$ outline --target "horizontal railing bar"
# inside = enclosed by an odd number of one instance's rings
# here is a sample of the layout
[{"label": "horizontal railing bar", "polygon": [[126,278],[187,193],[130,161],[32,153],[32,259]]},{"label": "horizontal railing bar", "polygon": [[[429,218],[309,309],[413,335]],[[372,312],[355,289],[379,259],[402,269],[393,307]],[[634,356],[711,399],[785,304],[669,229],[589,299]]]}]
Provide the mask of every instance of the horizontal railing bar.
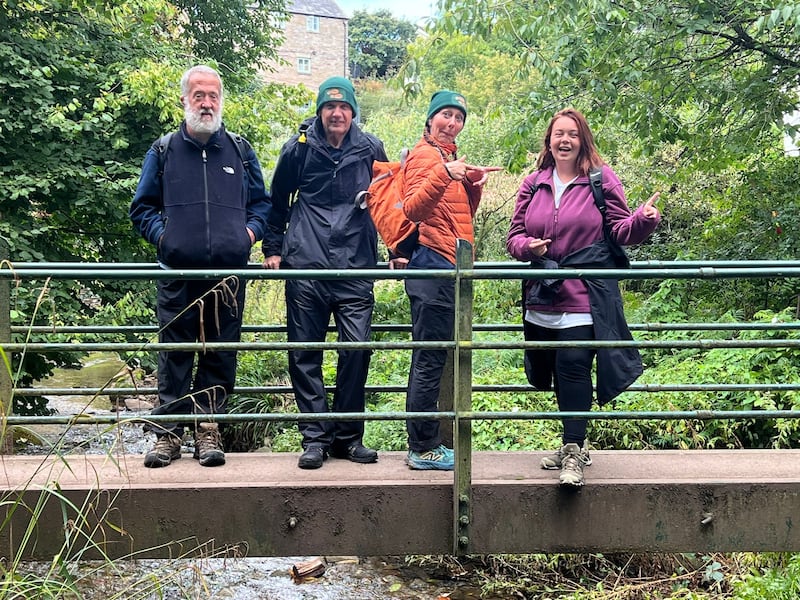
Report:
[{"label": "horizontal railing bar", "polygon": [[[654,268],[689,268],[693,269],[704,268],[774,267],[777,265],[785,267],[800,267],[800,261],[793,260],[687,260],[631,260],[631,269]],[[474,269],[517,269],[522,263],[514,261],[483,261],[474,263]]]},{"label": "horizontal railing bar", "polygon": [[[633,384],[626,389],[627,392],[707,392],[720,391],[731,392],[754,391],[770,391],[779,392],[800,391],[800,383],[730,384],[713,383],[673,384],[646,383],[648,384]],[[13,390],[14,395],[22,397],[47,396],[102,396],[125,397],[157,394],[157,388],[153,387],[114,387],[96,388],[17,388]],[[478,393],[498,392],[519,393],[533,393],[540,392],[527,384],[490,384],[472,385],[471,391]],[[250,394],[293,394],[292,387],[285,386],[236,386],[232,392],[241,395]],[[368,393],[404,393],[408,390],[406,385],[366,386],[364,390]],[[332,386],[325,386],[326,391],[331,393],[336,389]]]},{"label": "horizontal railing bar", "polygon": [[577,411],[573,412],[555,411],[548,412],[540,411],[473,411],[457,414],[451,411],[427,412],[376,412],[354,413],[249,413],[158,415],[151,415],[120,418],[120,415],[92,415],[10,416],[3,418],[4,426],[48,424],[74,425],[103,424],[169,423],[176,421],[212,421],[222,423],[267,422],[332,421],[340,420],[361,421],[396,421],[438,419],[443,420],[551,420],[574,419],[605,420],[702,420],[771,419],[800,419],[800,410],[753,410],[739,411],[685,410],[681,411]]},{"label": "horizontal railing bar", "polygon": [[772,267],[746,268],[724,268],[704,267],[698,268],[638,269],[634,270],[618,269],[563,269],[547,270],[537,269],[513,270],[495,269],[459,271],[459,276],[466,279],[482,280],[488,279],[628,279],[697,279],[760,278],[780,277],[787,278],[800,276],[800,267]]},{"label": "horizontal railing bar", "polygon": [[252,351],[325,350],[335,349],[364,350],[377,350],[427,348],[454,348],[455,341],[444,341],[370,342],[214,342],[205,343],[195,342],[171,343],[145,342],[48,342],[8,343],[1,346],[6,352],[56,352],[72,351],[89,352],[113,351],[120,352],[151,351],[222,351],[227,350]]},{"label": "horizontal railing bar", "polygon": [[453,341],[346,342],[221,342],[207,343],[109,342],[103,343],[53,342],[8,343],[1,346],[7,352],[62,352],[66,351],[87,352],[114,351],[119,352],[152,351],[209,351],[214,350],[267,351],[346,349],[351,350],[386,350],[428,348],[458,348],[477,350],[500,350],[543,349],[567,347],[574,348],[615,348],[622,347],[676,349],[753,348],[800,347],[800,339],[773,339],[747,340],[738,339],[722,340],[606,340],[554,341],[517,342],[513,341],[462,341],[457,344]]},{"label": "horizontal railing bar", "polygon": [[[632,323],[627,326],[633,331],[733,331],[744,330],[763,331],[795,330],[800,329],[800,321],[779,323],[766,322],[700,323]],[[159,327],[155,325],[129,326],[57,326],[35,325],[29,326],[15,325],[10,328],[13,334],[41,333],[62,334],[102,334],[125,333],[152,334],[157,333]],[[492,323],[488,324],[474,324],[472,330],[478,332],[515,332],[522,331],[522,324]],[[286,325],[242,325],[242,332],[286,333],[287,329]],[[411,324],[390,324],[372,323],[372,332],[410,332]],[[328,331],[335,332],[335,327],[331,326]]]},{"label": "horizontal railing bar", "polygon": [[[800,267],[800,261],[792,260],[649,260],[640,261],[631,260],[631,268],[647,268],[652,267],[675,268],[734,268],[746,266],[755,267],[773,267],[777,265],[791,267]],[[111,269],[124,270],[161,269],[157,262],[150,263],[138,262],[128,263],[100,262],[96,263],[76,262],[10,262],[10,270],[37,269],[53,271],[62,269],[103,270]],[[522,263],[518,261],[481,261],[474,264],[474,269],[498,269],[503,268],[518,269]],[[261,268],[261,262],[250,262],[247,267],[255,269]],[[388,268],[388,262],[380,262],[376,265],[380,268]],[[8,268],[8,262],[4,268]]]},{"label": "horizontal railing bar", "polygon": [[48,271],[41,269],[0,269],[0,279],[67,279],[74,280],[97,279],[119,279],[122,273],[126,279],[145,280],[176,279],[220,279],[231,275],[246,279],[285,280],[311,279],[318,280],[338,279],[342,280],[365,279],[379,280],[388,279],[453,279],[457,277],[477,280],[508,279],[697,279],[762,278],[782,277],[787,278],[800,277],[800,267],[774,265],[769,267],[726,267],[615,269],[473,269],[462,270],[410,269],[391,270],[386,269],[310,270],[273,270],[257,268],[237,269],[132,269],[123,271],[119,269],[69,269]]}]

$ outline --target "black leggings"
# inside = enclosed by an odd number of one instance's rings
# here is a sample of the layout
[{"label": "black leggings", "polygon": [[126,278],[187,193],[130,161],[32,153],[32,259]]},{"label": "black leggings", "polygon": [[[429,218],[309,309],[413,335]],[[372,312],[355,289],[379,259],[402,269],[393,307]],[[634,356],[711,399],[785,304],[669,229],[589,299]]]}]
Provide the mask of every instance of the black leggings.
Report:
[{"label": "black leggings", "polygon": [[[584,348],[567,347],[555,349],[532,350],[532,361],[547,360],[553,375],[553,384],[560,412],[579,411],[583,412],[591,410],[593,391],[591,373],[595,352],[595,348]],[[573,341],[594,339],[593,326],[589,325],[560,329],[550,329],[537,326],[529,323],[525,323],[527,339],[538,341]],[[582,445],[586,437],[588,420],[584,419],[563,419],[563,443],[575,443]]]}]

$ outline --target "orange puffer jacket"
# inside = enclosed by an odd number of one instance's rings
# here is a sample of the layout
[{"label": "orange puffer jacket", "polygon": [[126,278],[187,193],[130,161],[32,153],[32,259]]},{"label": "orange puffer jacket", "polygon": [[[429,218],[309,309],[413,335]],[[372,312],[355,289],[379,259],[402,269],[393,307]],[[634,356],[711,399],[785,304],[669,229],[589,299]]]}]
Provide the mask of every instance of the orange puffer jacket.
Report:
[{"label": "orange puffer jacket", "polygon": [[[467,181],[459,182],[452,180],[445,167],[445,160],[439,149],[430,143],[423,136],[408,155],[405,170],[405,194],[404,211],[410,220],[418,223],[419,231],[419,243],[437,252],[454,264],[456,259],[456,238],[464,239],[474,244],[474,233],[472,219],[476,212],[481,198],[481,188],[473,185]],[[442,149],[446,156],[450,152],[455,152],[455,147]]]}]

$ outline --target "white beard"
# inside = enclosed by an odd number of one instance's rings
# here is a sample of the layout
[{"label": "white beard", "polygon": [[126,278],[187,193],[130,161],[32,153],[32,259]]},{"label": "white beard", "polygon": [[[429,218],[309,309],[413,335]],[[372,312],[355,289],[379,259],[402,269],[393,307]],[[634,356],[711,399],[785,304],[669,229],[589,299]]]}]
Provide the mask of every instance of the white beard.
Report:
[{"label": "white beard", "polygon": [[184,115],[189,130],[199,133],[212,134],[216,132],[220,129],[222,123],[221,112],[221,105],[219,111],[212,113],[212,119],[209,121],[203,119],[203,114],[199,111],[195,111],[186,105],[184,108]]}]

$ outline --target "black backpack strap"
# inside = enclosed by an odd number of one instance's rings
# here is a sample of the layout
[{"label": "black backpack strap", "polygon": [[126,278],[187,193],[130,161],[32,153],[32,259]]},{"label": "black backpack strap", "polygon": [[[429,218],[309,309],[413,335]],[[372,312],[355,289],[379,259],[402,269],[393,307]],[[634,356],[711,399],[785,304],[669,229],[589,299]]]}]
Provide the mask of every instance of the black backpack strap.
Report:
[{"label": "black backpack strap", "polygon": [[249,176],[250,170],[250,161],[247,159],[249,143],[241,136],[231,132],[226,129],[226,133],[231,140],[233,141],[245,169],[245,171]]},{"label": "black backpack strap", "polygon": [[606,206],[604,194],[602,187],[602,169],[594,166],[589,172],[589,179],[594,201],[602,217],[604,237],[610,249],[617,268],[630,268],[630,262],[625,250],[614,239],[611,234],[611,229],[606,216]]},{"label": "black backpack strap", "polygon": [[588,173],[591,188],[595,204],[603,217],[604,225],[606,220],[606,207],[602,185],[602,168],[593,167]]},{"label": "black backpack strap", "polygon": [[310,118],[301,123],[298,129],[298,136],[296,150],[297,153],[295,158],[297,171],[296,172],[296,179],[298,187],[299,187],[302,175],[305,165],[306,158],[308,150],[307,136],[307,132],[313,122]]},{"label": "black backpack strap", "polygon": [[606,239],[611,239],[609,226],[606,215],[606,206],[603,189],[602,188],[602,168],[594,167],[588,173],[592,193],[594,201],[602,217],[603,223],[603,228]]},{"label": "black backpack strap", "polygon": [[166,154],[172,137],[174,132],[170,132],[165,134],[153,143],[152,147],[156,151],[158,162],[158,178],[163,175],[165,160],[166,162]]}]

